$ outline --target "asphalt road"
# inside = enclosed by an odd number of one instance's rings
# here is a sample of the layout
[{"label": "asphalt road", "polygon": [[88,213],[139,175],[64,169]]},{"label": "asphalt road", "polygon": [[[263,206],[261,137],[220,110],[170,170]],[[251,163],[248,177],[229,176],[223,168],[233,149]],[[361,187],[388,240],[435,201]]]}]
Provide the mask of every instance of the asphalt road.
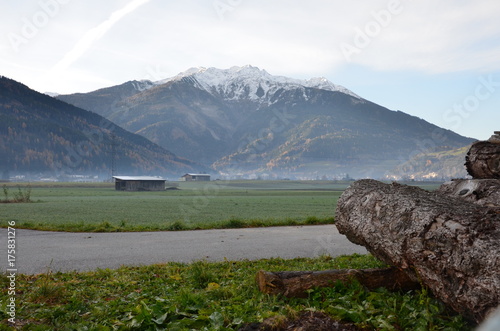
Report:
[{"label": "asphalt road", "polygon": [[[7,242],[7,229],[0,229],[0,264],[2,272],[15,267],[17,273],[36,274],[50,271],[84,271],[109,268],[113,269],[125,265],[132,266],[171,262],[191,262],[196,260],[219,261],[226,259],[231,260],[251,260],[276,257],[288,258],[303,257],[315,257],[325,254],[334,256],[357,253],[366,254],[365,248],[351,243],[339,233],[334,225],[320,225],[318,226],[298,226],[240,229],[161,232],[97,233],[76,233],[37,231],[17,229],[15,233],[15,242]],[[9,266],[8,243],[15,243],[15,257],[14,266]]]}]

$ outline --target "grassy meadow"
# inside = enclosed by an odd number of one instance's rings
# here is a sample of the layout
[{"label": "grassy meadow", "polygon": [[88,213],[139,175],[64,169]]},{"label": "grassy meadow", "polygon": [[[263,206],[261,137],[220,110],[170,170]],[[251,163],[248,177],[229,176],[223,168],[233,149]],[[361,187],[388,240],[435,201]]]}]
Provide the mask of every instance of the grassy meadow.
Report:
[{"label": "grassy meadow", "polygon": [[[252,323],[264,322],[268,330],[284,330],[288,322],[301,318],[304,313],[321,312],[334,319],[353,324],[364,330],[468,330],[472,329],[462,317],[451,312],[425,290],[406,292],[390,292],[382,288],[374,291],[368,291],[356,282],[349,285],[336,284],[331,288],[315,289],[310,291],[308,297],[301,299],[267,295],[259,292],[254,279],[258,270],[316,270],[354,268],[376,268],[384,265],[369,255],[353,255],[331,258],[326,256],[313,259],[268,259],[256,261],[226,261],[211,263],[200,261],[189,264],[175,263],[137,267],[125,267],[115,270],[101,270],[79,273],[48,273],[37,275],[17,275],[17,298],[18,306],[16,330],[136,330],[238,330]],[[0,279],[0,330],[13,330],[8,326],[5,305],[8,299],[7,290],[10,281],[4,275]]]},{"label": "grassy meadow", "polygon": [[[32,203],[3,203],[0,209],[0,226],[5,227],[7,221],[15,220],[17,228],[63,231],[137,231],[180,230],[288,225],[319,224],[333,223],[337,200],[350,181],[213,181],[211,182],[184,182],[166,183],[171,189],[159,192],[132,192],[116,191],[112,183],[38,183],[24,184],[8,183],[5,187],[9,196],[29,189]],[[430,189],[437,187],[435,183],[419,183],[422,187]]]},{"label": "grassy meadow", "polygon": [[[112,184],[99,183],[95,184],[31,184],[31,203],[4,203],[0,209],[0,220],[15,220],[18,228],[70,231],[133,231],[199,229],[233,227],[332,223],[336,202],[348,183],[275,181],[237,181],[233,182],[213,181],[208,183],[194,182],[171,183],[175,189],[158,192],[132,192],[116,191]],[[9,193],[19,191],[18,184],[11,184],[8,188]]]}]

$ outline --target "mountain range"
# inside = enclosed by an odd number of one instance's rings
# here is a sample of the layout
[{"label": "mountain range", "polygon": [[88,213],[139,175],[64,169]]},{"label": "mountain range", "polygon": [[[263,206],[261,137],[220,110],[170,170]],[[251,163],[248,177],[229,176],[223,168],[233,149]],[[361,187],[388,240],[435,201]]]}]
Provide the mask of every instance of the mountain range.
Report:
[{"label": "mountain range", "polygon": [[[206,68],[192,68],[173,77],[159,81],[132,81],[91,92],[56,96],[60,100],[101,115],[127,130],[142,136],[178,156],[210,167],[212,171],[228,176],[277,176],[307,178],[318,176],[391,177],[458,177],[466,175],[465,169],[459,165],[450,172],[449,163],[441,163],[435,157],[432,169],[427,167],[427,155],[446,152],[470,145],[474,140],[457,134],[400,111],[393,111],[362,98],[353,92],[324,78],[302,80],[273,75],[256,67],[244,66],[226,69]],[[422,165],[414,174],[415,162]]]},{"label": "mountain range", "polygon": [[130,174],[181,175],[183,171],[192,171],[200,166],[186,159],[177,156],[140,135],[131,133],[94,112],[82,109],[33,90],[22,84],[11,79],[0,76],[0,171],[3,179],[7,179],[12,175],[28,173],[63,177],[78,174],[87,174],[101,175],[109,178],[112,168],[118,172]]}]

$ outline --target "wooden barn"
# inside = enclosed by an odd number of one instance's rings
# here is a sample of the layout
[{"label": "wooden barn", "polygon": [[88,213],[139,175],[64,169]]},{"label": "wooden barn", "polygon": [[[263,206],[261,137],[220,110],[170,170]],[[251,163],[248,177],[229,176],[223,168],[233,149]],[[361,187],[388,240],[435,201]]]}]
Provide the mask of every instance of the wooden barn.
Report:
[{"label": "wooden barn", "polygon": [[208,174],[193,174],[190,173],[183,175],[181,178],[182,181],[210,181],[210,175]]},{"label": "wooden barn", "polygon": [[113,176],[115,183],[115,189],[122,191],[165,191],[165,184],[166,180],[160,177],[146,176]]}]

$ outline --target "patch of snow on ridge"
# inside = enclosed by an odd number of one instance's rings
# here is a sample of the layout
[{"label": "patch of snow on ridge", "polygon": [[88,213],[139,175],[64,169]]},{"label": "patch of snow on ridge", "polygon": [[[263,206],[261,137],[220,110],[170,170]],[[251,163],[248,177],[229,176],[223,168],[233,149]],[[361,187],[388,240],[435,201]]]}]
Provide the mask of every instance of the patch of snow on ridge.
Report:
[{"label": "patch of snow on ridge", "polygon": [[141,92],[149,89],[155,85],[154,83],[148,80],[143,80],[139,81],[133,81],[131,82],[133,86],[137,91]]},{"label": "patch of snow on ridge", "polygon": [[236,100],[244,98],[248,98],[255,101],[266,101],[268,96],[280,89],[286,90],[304,87],[341,92],[352,96],[361,99],[359,96],[342,86],[334,84],[324,77],[314,78],[307,80],[294,79],[282,76],[275,76],[271,75],[266,71],[250,65],[247,65],[242,67],[234,66],[228,69],[206,68],[202,67],[192,68],[175,76],[155,83],[156,84],[164,84],[173,81],[189,78],[194,78],[198,84],[195,84],[212,94],[216,93],[228,100]]},{"label": "patch of snow on ridge", "polygon": [[315,77],[304,81],[306,87],[316,88],[325,90],[336,91],[344,93],[353,96],[353,97],[361,99],[361,97],[356,94],[343,86],[335,84],[330,81],[324,77]]}]

